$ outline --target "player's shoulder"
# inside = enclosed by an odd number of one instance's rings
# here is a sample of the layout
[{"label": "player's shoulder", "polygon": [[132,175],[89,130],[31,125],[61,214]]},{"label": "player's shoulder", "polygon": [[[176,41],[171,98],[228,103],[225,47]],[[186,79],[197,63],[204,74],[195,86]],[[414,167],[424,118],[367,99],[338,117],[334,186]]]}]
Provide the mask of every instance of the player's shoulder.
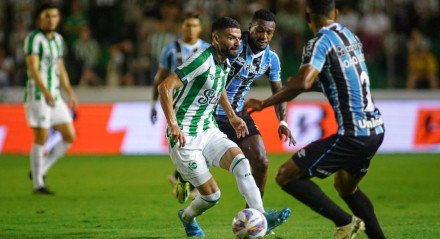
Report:
[{"label": "player's shoulder", "polygon": [[192,64],[197,64],[201,65],[205,62],[210,59],[214,60],[215,56],[216,57],[213,53],[213,49],[212,51],[210,46],[208,48],[200,50],[191,55],[188,59],[187,62],[192,62]]},{"label": "player's shoulder", "polygon": [[273,50],[268,46],[270,45],[268,45],[266,50],[268,55],[268,58],[272,61],[278,61],[278,62],[280,61],[279,58],[278,54]]},{"label": "player's shoulder", "polygon": [[163,51],[165,52],[169,52],[175,49],[176,47],[176,42],[178,42],[174,40],[168,43],[163,47]]},{"label": "player's shoulder", "polygon": [[64,38],[60,33],[56,32],[54,34],[54,39],[57,44],[63,45],[64,43]]},{"label": "player's shoulder", "polygon": [[54,38],[57,40],[63,40],[63,36],[59,33],[58,32],[54,32]]},{"label": "player's shoulder", "polygon": [[305,50],[308,51],[313,51],[313,49],[318,48],[322,48],[322,47],[326,48],[331,47],[332,43],[331,36],[331,32],[326,29],[321,29],[312,39],[308,40],[306,44],[305,45]]},{"label": "player's shoulder", "polygon": [[32,41],[35,40],[41,39],[44,38],[44,34],[39,30],[37,29],[35,30],[34,30],[29,33],[28,34],[26,38]]},{"label": "player's shoulder", "polygon": [[211,45],[210,45],[206,48],[202,49],[198,51],[193,54],[192,53],[192,57],[197,58],[201,58],[206,59],[210,57],[211,56],[215,57],[214,56],[213,51],[211,49]]}]

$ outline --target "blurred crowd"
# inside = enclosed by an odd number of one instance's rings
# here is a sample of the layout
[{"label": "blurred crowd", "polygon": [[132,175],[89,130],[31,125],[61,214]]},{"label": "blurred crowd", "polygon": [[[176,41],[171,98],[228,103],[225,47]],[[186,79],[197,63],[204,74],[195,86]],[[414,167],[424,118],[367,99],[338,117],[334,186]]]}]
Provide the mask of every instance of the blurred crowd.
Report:
[{"label": "blurred crowd", "polygon": [[[185,12],[194,11],[200,14],[204,30],[202,38],[209,42],[210,25],[213,19],[222,16],[230,16],[240,21],[245,31],[254,11],[263,8],[273,11],[277,18],[277,31],[270,45],[280,55],[282,62],[283,80],[289,75],[294,74],[299,67],[303,43],[311,36],[304,19],[304,0],[67,0],[51,0],[59,4],[63,19],[58,31],[64,36],[66,44],[65,60],[72,84],[80,86],[98,86],[103,85],[112,87],[142,85],[152,85],[162,47],[179,36],[179,17]],[[440,52],[440,21],[439,0],[336,0],[337,6],[340,10],[339,21],[359,35],[363,43],[367,63],[369,67],[372,86],[376,88],[438,88],[437,58]],[[23,51],[23,42],[28,33],[34,29],[34,7],[43,0],[1,0],[0,5],[0,87],[25,85],[25,67]]]}]

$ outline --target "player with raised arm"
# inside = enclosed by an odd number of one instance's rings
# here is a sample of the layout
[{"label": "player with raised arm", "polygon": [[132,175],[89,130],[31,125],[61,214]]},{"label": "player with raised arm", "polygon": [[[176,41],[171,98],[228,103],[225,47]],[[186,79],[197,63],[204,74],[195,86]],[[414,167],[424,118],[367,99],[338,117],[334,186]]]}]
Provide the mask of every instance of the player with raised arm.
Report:
[{"label": "player with raised arm", "polygon": [[[293,99],[303,92],[313,90],[320,90],[326,95],[334,111],[336,120],[338,124],[338,132],[328,137],[315,141],[300,150],[281,166],[276,177],[277,183],[288,193],[318,213],[334,222],[336,226],[335,238],[353,238],[366,227],[366,233],[369,238],[380,239],[385,237],[379,224],[370,200],[360,189],[358,185],[369,169],[370,162],[383,141],[384,135],[384,126],[382,116],[372,100],[368,73],[360,40],[347,28],[335,21],[338,14],[333,0],[307,0],[305,14],[309,27],[316,36],[304,46],[302,62],[298,75],[289,78],[287,85],[278,93],[262,101],[251,99],[246,102],[245,107],[254,110],[260,110],[269,106]],[[349,214],[343,210],[329,198],[323,192],[310,178],[315,177],[324,178],[334,174],[334,183],[336,190],[349,207],[355,216]]]},{"label": "player with raised arm", "polygon": [[[167,133],[170,155],[172,160],[182,177],[197,187],[199,193],[187,208],[180,210],[178,214],[188,237],[204,237],[205,235],[195,218],[216,204],[220,198],[220,190],[215,180],[210,172],[209,167],[219,167],[229,171],[235,176],[239,191],[250,207],[258,210],[266,216],[269,231],[286,221],[290,214],[290,209],[286,208],[280,211],[265,212],[259,191],[251,172],[249,162],[243,154],[239,147],[218,129],[213,113],[218,104],[222,106],[236,132],[236,138],[249,134],[245,122],[236,115],[229,102],[224,88],[230,68],[228,57],[235,57],[238,51],[241,34],[240,25],[236,20],[228,17],[223,17],[212,23],[212,46],[193,55],[179,67],[159,85],[160,102],[168,124]],[[178,89],[178,94],[174,93]]]},{"label": "player with raised arm", "polygon": [[[276,26],[275,16],[270,11],[262,9],[255,12],[251,21],[248,32],[244,32],[237,57],[233,61],[231,71],[228,76],[226,90],[228,97],[233,109],[239,117],[243,119],[247,126],[249,134],[241,138],[236,138],[234,129],[230,123],[222,107],[218,107],[215,114],[219,129],[223,132],[241,148],[244,154],[249,160],[254,178],[262,196],[263,196],[265,185],[267,180],[268,160],[265,147],[259,131],[252,118],[243,108],[246,95],[251,90],[251,86],[254,81],[262,77],[267,77],[270,83],[272,92],[276,94],[282,87],[280,76],[281,67],[278,56],[275,52],[271,50],[269,44],[273,36]],[[289,145],[295,142],[285,120],[286,116],[286,103],[281,103],[276,106],[276,114],[280,123],[278,132],[280,139],[285,135],[285,141],[289,140]]]},{"label": "player with raised arm", "polygon": [[[59,158],[63,156],[75,138],[75,133],[70,112],[60,93],[60,88],[64,89],[68,95],[71,106],[74,110],[77,104],[77,100],[73,90],[72,90],[63,60],[64,44],[62,36],[55,31],[60,21],[60,13],[58,7],[51,3],[45,3],[38,8],[36,16],[38,29],[30,33],[25,40],[24,49],[26,57],[27,73],[27,80],[25,90],[25,110],[28,125],[33,129],[34,139],[30,155],[31,173],[34,191],[35,194],[53,194],[45,185],[44,177],[48,171]],[[44,156],[44,145],[48,136],[48,130],[52,127],[59,131],[62,135],[63,140],[58,142],[52,149],[47,156]]]},{"label": "player with raised arm", "polygon": [[[159,68],[155,76],[153,91],[153,102],[151,108],[150,119],[153,124],[155,124],[157,119],[157,113],[156,106],[159,95],[157,88],[158,85],[179,66],[193,54],[199,50],[203,50],[211,45],[199,38],[202,31],[201,21],[198,14],[193,12],[189,12],[184,14],[181,25],[181,37],[165,46],[162,51],[160,61]],[[194,187],[182,179],[176,170],[175,173],[169,177],[170,181],[174,187],[174,192],[176,197],[181,204],[188,199],[190,189]]]}]

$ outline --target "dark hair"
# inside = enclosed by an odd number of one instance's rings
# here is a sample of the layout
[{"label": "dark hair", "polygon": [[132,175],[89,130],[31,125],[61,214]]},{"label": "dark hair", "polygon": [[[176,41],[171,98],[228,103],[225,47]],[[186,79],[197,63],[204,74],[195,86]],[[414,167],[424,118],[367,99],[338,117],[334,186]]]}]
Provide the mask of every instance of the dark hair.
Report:
[{"label": "dark hair", "polygon": [[234,19],[229,17],[222,17],[213,22],[212,25],[212,32],[214,32],[222,30],[229,28],[236,28],[240,29],[241,27],[237,20]]},{"label": "dark hair", "polygon": [[319,16],[327,16],[329,12],[333,10],[335,8],[335,4],[334,0],[307,0],[307,4],[311,12],[309,13],[314,14],[315,14]]},{"label": "dark hair", "polygon": [[54,4],[56,3],[51,2],[48,2],[41,4],[36,8],[35,13],[35,19],[37,19],[44,10],[49,9],[55,8],[56,9],[60,10],[58,6],[58,5]]},{"label": "dark hair", "polygon": [[192,18],[200,19],[200,17],[198,13],[196,12],[185,12],[182,17],[181,20],[182,24],[185,20]]},{"label": "dark hair", "polygon": [[260,20],[267,21],[271,21],[275,22],[275,15],[271,12],[267,10],[263,9],[259,9],[261,10],[256,11],[253,16],[252,21]]}]

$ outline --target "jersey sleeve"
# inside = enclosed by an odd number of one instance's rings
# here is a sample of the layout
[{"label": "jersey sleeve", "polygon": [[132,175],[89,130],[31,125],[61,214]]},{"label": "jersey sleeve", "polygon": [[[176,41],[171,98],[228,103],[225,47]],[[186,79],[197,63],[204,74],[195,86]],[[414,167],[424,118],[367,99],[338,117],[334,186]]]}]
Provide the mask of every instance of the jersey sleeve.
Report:
[{"label": "jersey sleeve", "polygon": [[281,79],[281,64],[278,56],[276,53],[272,52],[270,59],[271,65],[268,70],[268,77],[269,81],[280,81]]},{"label": "jersey sleeve", "polygon": [[166,69],[169,71],[171,71],[172,65],[173,49],[173,44],[167,44],[162,50],[160,57],[159,67],[165,69]]},{"label": "jersey sleeve", "polygon": [[210,69],[209,68],[211,54],[209,54],[209,49],[207,49],[207,50],[193,54],[180,66],[176,68],[175,72],[184,84],[186,84],[191,81],[195,79],[195,78]]},{"label": "jersey sleeve", "polygon": [[331,49],[331,45],[330,43],[325,36],[326,35],[320,35],[308,41],[306,45],[303,50],[302,61],[302,65],[310,64],[311,65],[320,72],[324,66],[327,54],[328,54]]},{"label": "jersey sleeve", "polygon": [[23,48],[25,55],[38,55],[39,53],[39,45],[40,43],[39,38],[37,33],[34,32],[27,36],[24,42],[24,48]]}]

